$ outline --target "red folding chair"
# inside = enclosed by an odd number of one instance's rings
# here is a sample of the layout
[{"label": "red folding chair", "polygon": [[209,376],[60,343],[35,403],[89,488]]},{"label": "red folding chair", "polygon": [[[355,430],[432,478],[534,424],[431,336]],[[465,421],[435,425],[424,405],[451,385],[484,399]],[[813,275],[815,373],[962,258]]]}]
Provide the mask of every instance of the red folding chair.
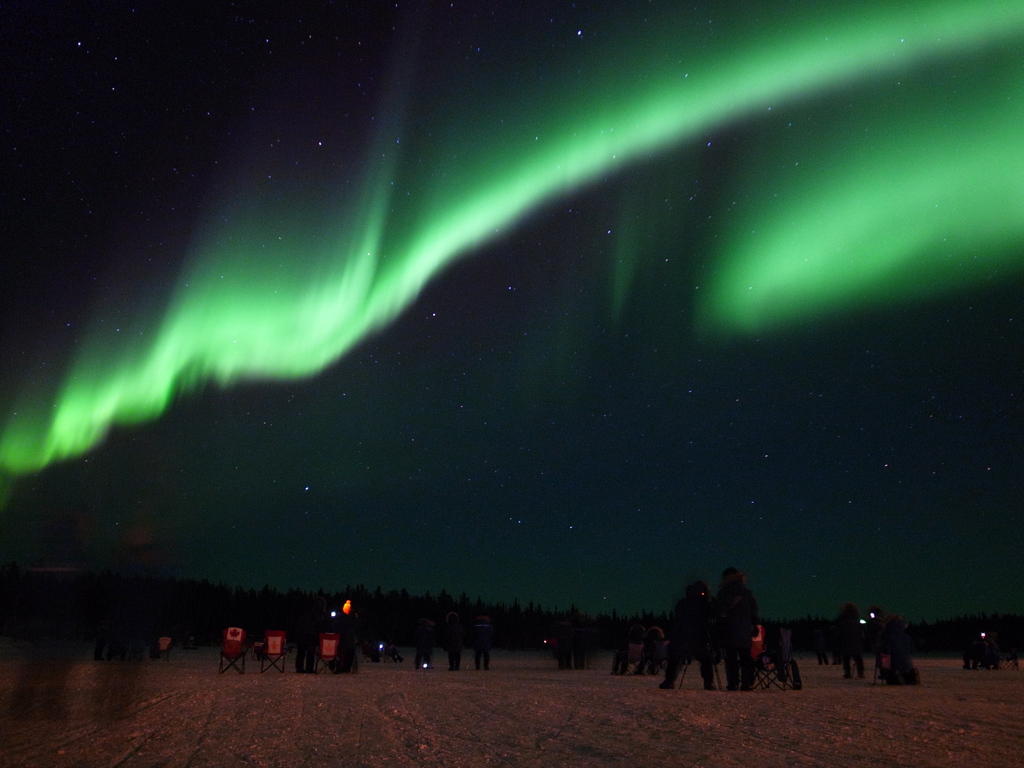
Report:
[{"label": "red folding chair", "polygon": [[316,654],[316,659],[314,672],[318,674],[322,669],[328,669],[332,663],[338,661],[338,656],[340,640],[340,634],[334,633],[320,633],[319,638],[319,645]]},{"label": "red folding chair", "polygon": [[159,656],[165,660],[169,661],[170,650],[172,645],[172,638],[168,637],[159,637],[157,647]]},{"label": "red folding chair", "polygon": [[763,625],[757,625],[756,630],[757,634],[752,637],[751,648],[750,655],[755,662],[759,659],[761,655],[765,650],[766,631]]},{"label": "red folding chair", "polygon": [[219,673],[223,673],[228,669],[234,668],[240,674],[244,674],[246,650],[244,644],[246,633],[242,628],[230,627],[223,631],[222,647],[220,652]]},{"label": "red folding chair", "polygon": [[266,630],[265,634],[261,657],[261,673],[270,668],[276,668],[283,673],[286,655],[286,632],[279,630]]}]

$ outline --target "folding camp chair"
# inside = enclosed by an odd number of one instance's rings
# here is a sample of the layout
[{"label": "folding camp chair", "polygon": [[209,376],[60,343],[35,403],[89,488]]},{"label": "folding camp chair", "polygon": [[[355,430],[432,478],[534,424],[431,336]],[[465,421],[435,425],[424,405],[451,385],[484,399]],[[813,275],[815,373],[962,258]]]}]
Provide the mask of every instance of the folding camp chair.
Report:
[{"label": "folding camp chair", "polygon": [[279,630],[266,630],[264,634],[264,641],[261,654],[261,673],[271,668],[276,668],[283,674],[286,655],[286,632]]},{"label": "folding camp chair", "polygon": [[644,670],[646,674],[654,675],[663,674],[667,665],[669,642],[668,640],[661,640],[654,643],[652,647],[648,647],[645,651]]},{"label": "folding camp chair", "polygon": [[626,662],[624,668],[623,674],[629,675],[636,674],[643,674],[644,654],[644,647],[642,643],[628,643],[626,651]]},{"label": "folding camp chair", "polygon": [[319,638],[319,644],[316,652],[316,656],[314,672],[318,674],[323,669],[331,669],[338,659],[339,650],[340,634],[336,633],[320,633]]},{"label": "folding camp chair", "polygon": [[230,627],[223,631],[222,647],[220,653],[219,672],[222,673],[233,667],[239,674],[244,674],[246,650],[244,644],[246,633],[242,628]]},{"label": "folding camp chair", "polygon": [[172,643],[172,638],[168,637],[159,637],[157,643],[158,656],[163,659],[169,661],[170,650]]},{"label": "folding camp chair", "polygon": [[768,689],[774,686],[782,690],[791,689],[799,691],[802,687],[802,682],[796,661],[793,657],[792,650],[791,629],[781,627],[778,631],[778,641],[771,646],[765,645],[768,650],[763,650],[755,659],[755,675],[754,688],[761,688]]}]

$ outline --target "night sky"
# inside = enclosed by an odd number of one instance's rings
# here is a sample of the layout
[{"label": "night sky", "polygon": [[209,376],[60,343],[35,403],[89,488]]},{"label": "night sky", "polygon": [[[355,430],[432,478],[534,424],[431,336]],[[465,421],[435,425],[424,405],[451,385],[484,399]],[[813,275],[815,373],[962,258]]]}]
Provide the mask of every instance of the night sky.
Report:
[{"label": "night sky", "polygon": [[351,583],[600,612],[669,609],[687,582],[741,567],[766,616],[834,615],[847,599],[928,620],[981,611],[1024,612],[1021,576],[1024,383],[1024,5],[1002,1],[686,2],[77,2],[22,0],[0,6],[0,217],[0,560],[47,566],[111,567],[261,587],[338,590]]}]

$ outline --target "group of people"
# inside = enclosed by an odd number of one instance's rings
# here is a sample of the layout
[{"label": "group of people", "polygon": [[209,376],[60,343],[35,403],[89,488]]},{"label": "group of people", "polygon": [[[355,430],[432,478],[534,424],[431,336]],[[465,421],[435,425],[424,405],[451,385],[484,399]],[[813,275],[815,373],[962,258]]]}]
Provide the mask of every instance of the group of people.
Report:
[{"label": "group of people", "polygon": [[[687,586],[684,596],[675,607],[673,622],[667,640],[659,627],[647,629],[637,624],[630,628],[625,644],[614,657],[612,673],[623,674],[632,662],[637,673],[660,667],[661,657],[667,661],[664,681],[659,686],[665,689],[674,688],[680,669],[693,661],[697,661],[705,690],[715,690],[715,668],[720,659],[725,661],[726,689],[730,691],[751,691],[756,677],[755,640],[761,641],[757,602],[741,570],[731,567],[724,570],[717,594],[713,596],[707,582],[697,581]],[[865,678],[864,655],[866,650],[874,654],[877,671],[883,681],[890,684],[916,684],[920,679],[913,662],[913,643],[907,632],[908,622],[900,615],[885,616],[880,608],[872,607],[869,620],[862,620],[858,606],[852,602],[843,604],[838,618],[830,629],[831,645],[842,665],[844,678]],[[813,640],[819,663],[828,663],[828,640],[822,630],[816,630]],[[991,652],[976,643],[965,656],[965,667],[973,664],[973,658],[987,658],[991,664]]]},{"label": "group of people", "polygon": [[560,670],[587,669],[588,657],[587,629],[582,625],[582,618],[578,612],[574,611],[570,617],[560,619],[554,623],[545,642],[552,652]]},{"label": "group of people", "polygon": [[864,653],[869,652],[874,656],[876,674],[887,684],[913,684],[919,681],[919,674],[913,664],[913,643],[906,631],[908,623],[902,616],[895,614],[886,616],[881,607],[873,606],[869,609],[869,619],[862,619],[859,608],[855,603],[847,602],[842,605],[838,617],[827,633],[822,629],[816,629],[813,634],[812,644],[819,665],[842,664],[844,678],[852,679],[855,672],[858,679],[865,678]]},{"label": "group of people", "polygon": [[667,661],[665,676],[659,687],[666,689],[674,688],[680,669],[693,660],[697,661],[705,690],[715,690],[714,669],[720,658],[725,660],[727,691],[752,690],[756,673],[751,650],[758,626],[758,604],[751,590],[747,587],[745,574],[733,567],[724,570],[717,594],[713,598],[709,585],[703,581],[697,581],[687,586],[683,597],[677,604],[667,640],[659,627],[646,630],[641,626],[631,628],[626,645],[616,654],[612,673],[623,673],[629,663],[630,645],[642,644],[643,649],[638,671],[652,668],[651,661],[660,662],[656,654],[664,653]]},{"label": "group of people", "polygon": [[349,673],[353,671],[356,661],[356,653],[358,630],[358,615],[352,609],[351,601],[346,601],[340,611],[334,610],[327,612],[325,598],[317,596],[308,601],[298,618],[295,629],[296,652],[295,667],[297,673],[314,673],[316,669],[316,653],[318,649],[320,632],[338,634],[338,652],[336,658],[329,663],[329,669],[336,673]]},{"label": "group of people", "polygon": [[[358,632],[358,615],[354,612],[350,601],[346,601],[341,610],[327,612],[325,598],[318,596],[307,603],[299,617],[295,629],[296,652],[295,667],[297,673],[314,673],[320,633],[334,633],[338,635],[338,653],[336,659],[328,665],[332,672],[345,673],[354,671]],[[448,659],[449,671],[460,670],[466,635],[466,631],[457,612],[453,611],[447,614],[440,640]],[[489,616],[477,616],[472,627],[472,644],[476,669],[490,670],[490,650],[493,644],[493,629]],[[432,669],[432,656],[437,644],[434,620],[423,618],[418,623],[415,632],[416,653],[415,667],[419,669]],[[396,647],[389,642],[377,648],[370,647],[371,660],[379,660],[385,656],[394,661],[402,660]]]},{"label": "group of people", "polygon": [[[464,648],[466,631],[457,612],[452,611],[447,614],[441,640],[443,648],[447,654],[449,671],[457,671],[461,669],[461,659]],[[474,653],[475,670],[490,670],[490,654],[493,643],[493,628],[489,616],[481,615],[476,617],[472,629],[472,642]],[[435,622],[427,618],[420,618],[415,633],[416,650],[415,667],[419,669],[431,669],[432,654],[436,646]]]},{"label": "group of people", "polygon": [[[694,658],[698,663],[705,690],[714,690],[714,669],[719,651],[725,663],[727,691],[748,691],[753,689],[755,670],[751,649],[759,625],[757,600],[746,584],[746,575],[733,566],[724,570],[717,594],[713,599],[706,581],[698,581],[688,586],[683,598],[676,606],[673,624],[670,631],[668,662],[664,681],[660,684],[660,688],[674,688],[680,667]],[[713,638],[712,625],[716,630]]]},{"label": "group of people", "polygon": [[998,669],[1001,660],[1002,654],[996,633],[988,633],[982,632],[968,647],[963,656],[963,668],[972,670],[985,669]]}]

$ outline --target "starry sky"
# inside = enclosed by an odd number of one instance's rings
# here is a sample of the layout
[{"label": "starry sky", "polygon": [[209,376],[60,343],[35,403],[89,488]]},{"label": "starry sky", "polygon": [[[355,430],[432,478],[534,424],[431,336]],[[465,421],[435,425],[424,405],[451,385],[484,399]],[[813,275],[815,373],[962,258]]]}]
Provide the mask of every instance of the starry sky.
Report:
[{"label": "starry sky", "polygon": [[111,567],[250,585],[335,590],[354,583],[600,612],[668,609],[688,582],[740,566],[768,617],[834,614],[847,599],[929,620],[982,611],[1024,612],[1020,591],[1024,281],[1024,8],[994,0],[907,2],[380,2],[22,2],[4,3],[0,291],[0,559],[51,566]]}]

